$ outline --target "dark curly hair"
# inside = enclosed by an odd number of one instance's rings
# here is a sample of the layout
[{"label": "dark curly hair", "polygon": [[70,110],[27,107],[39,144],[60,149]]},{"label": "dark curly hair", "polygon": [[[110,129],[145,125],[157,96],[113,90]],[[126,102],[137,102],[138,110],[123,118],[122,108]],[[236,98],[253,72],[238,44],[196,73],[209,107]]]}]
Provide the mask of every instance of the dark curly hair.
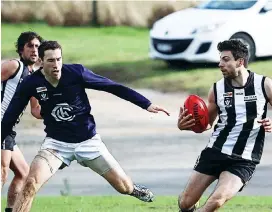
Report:
[{"label": "dark curly hair", "polygon": [[62,48],[60,44],[56,41],[45,41],[39,46],[38,51],[39,56],[43,61],[44,56],[44,52],[47,50],[53,50],[58,49],[62,50]]},{"label": "dark curly hair", "polygon": [[31,31],[26,31],[28,32],[22,32],[18,38],[15,44],[16,50],[16,51],[19,55],[20,56],[21,56],[21,52],[23,51],[25,44],[36,38],[37,39],[42,43],[45,40],[42,37],[35,32]]},{"label": "dark curly hair", "polygon": [[229,39],[231,40],[222,41],[224,42],[219,42],[217,46],[218,51],[222,52],[223,51],[231,51],[232,54],[235,60],[239,60],[237,59],[242,58],[244,59],[244,66],[247,67],[248,63],[248,56],[249,54],[247,46],[242,42],[240,40],[234,39]]}]

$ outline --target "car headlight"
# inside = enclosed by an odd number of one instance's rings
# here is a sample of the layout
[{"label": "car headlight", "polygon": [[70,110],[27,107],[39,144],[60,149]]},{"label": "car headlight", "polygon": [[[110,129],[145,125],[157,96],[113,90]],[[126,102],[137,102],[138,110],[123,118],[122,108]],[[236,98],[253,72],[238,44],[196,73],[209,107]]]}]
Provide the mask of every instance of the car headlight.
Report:
[{"label": "car headlight", "polygon": [[204,33],[213,31],[219,28],[220,27],[224,24],[226,23],[224,22],[222,23],[217,23],[213,24],[200,27],[192,31],[192,34],[200,33]]}]

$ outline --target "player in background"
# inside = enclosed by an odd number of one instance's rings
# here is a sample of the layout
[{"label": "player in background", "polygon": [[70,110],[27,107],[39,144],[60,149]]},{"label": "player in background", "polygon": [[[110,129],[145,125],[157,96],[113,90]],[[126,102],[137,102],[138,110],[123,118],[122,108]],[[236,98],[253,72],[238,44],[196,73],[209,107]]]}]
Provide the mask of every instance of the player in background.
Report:
[{"label": "player in background", "polygon": [[[73,160],[77,160],[77,162],[83,166],[88,167],[103,177],[120,193],[133,196],[143,201],[148,202],[153,201],[154,196],[150,190],[143,186],[134,184],[105,146],[96,130],[96,126],[94,118],[91,114],[91,107],[85,89],[92,89],[104,91],[111,93],[140,107],[152,113],[165,112],[168,116],[169,114],[165,109],[152,103],[142,95],[131,89],[101,76],[95,74],[80,64],[62,64],[62,49],[58,42],[54,41],[44,41],[39,48],[39,56],[42,61],[42,68],[34,73],[23,81],[4,117],[2,121],[2,132],[1,139],[4,139],[21,112],[31,97],[37,98],[41,107],[41,114],[44,120],[46,137],[38,153],[31,164],[30,171],[23,189],[18,198],[15,204],[14,211],[21,211],[26,212],[30,210],[35,195],[44,183],[48,181],[58,170],[70,165]],[[111,104],[107,107],[111,110]]]},{"label": "player in background", "polygon": [[[219,119],[211,136],[208,144],[197,160],[193,172],[183,193],[179,196],[178,203],[181,212],[190,212],[194,211],[209,212],[217,211],[226,202],[236,195],[248,183],[261,159],[265,137],[265,132],[271,132],[271,120],[266,117],[267,109],[267,103],[272,104],[272,80],[268,78],[250,71],[247,69],[248,61],[248,49],[240,40],[228,40],[219,43],[218,48],[220,55],[220,60],[219,67],[224,78],[215,83],[211,88],[208,95],[208,107],[210,123],[211,128],[218,114]],[[181,130],[188,130],[196,123],[192,116],[181,108],[178,120],[178,128]],[[215,189],[201,208],[196,209],[196,205],[204,192],[217,178],[218,182]]]},{"label": "player in background", "polygon": [[[19,60],[15,59],[10,60],[6,61],[1,64],[1,119],[2,119],[12,100],[17,89],[19,85],[24,79],[27,76],[33,71],[34,65],[38,59],[38,48],[43,40],[37,33],[33,32],[22,32],[18,38],[16,44],[16,50],[20,58]],[[1,188],[3,188],[8,176],[9,168],[14,172],[14,177],[9,187],[8,191],[6,212],[12,211],[16,197],[21,190],[24,182],[27,176],[29,171],[29,167],[22,153],[19,148],[16,144],[15,139],[16,133],[14,128],[1,143]],[[31,112],[33,116],[37,118],[41,118],[40,113],[40,107],[37,100],[33,97],[30,102],[31,102]],[[17,123],[20,122],[18,118]]]}]

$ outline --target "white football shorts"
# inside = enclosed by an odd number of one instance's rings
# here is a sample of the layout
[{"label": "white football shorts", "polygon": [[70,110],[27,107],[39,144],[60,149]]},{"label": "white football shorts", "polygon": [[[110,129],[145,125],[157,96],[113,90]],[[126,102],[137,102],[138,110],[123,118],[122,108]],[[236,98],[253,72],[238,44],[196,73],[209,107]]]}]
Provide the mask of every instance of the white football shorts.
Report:
[{"label": "white football shorts", "polygon": [[103,143],[99,134],[95,134],[92,138],[82,142],[78,143],[68,143],[56,140],[52,138],[48,137],[45,138],[44,142],[41,146],[41,150],[48,150],[63,162],[67,166],[69,166],[71,162],[75,160],[84,167],[88,167],[99,174],[102,175],[109,171],[109,170],[113,168],[118,169],[122,169],[118,163],[115,159],[110,153],[104,143]]}]

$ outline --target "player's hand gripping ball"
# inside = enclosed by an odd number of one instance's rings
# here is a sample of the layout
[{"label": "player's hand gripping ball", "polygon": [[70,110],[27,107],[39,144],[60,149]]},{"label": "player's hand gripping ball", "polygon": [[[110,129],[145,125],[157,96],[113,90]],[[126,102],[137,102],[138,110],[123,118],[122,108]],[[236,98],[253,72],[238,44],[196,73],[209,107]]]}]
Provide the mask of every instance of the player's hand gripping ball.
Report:
[{"label": "player's hand gripping ball", "polygon": [[203,99],[196,95],[191,95],[189,96],[188,96],[184,103],[184,109],[186,109],[188,110],[188,114],[192,114],[192,118],[195,119],[195,125],[190,129],[196,133],[201,133],[206,130],[209,123],[209,120],[208,109]]}]

